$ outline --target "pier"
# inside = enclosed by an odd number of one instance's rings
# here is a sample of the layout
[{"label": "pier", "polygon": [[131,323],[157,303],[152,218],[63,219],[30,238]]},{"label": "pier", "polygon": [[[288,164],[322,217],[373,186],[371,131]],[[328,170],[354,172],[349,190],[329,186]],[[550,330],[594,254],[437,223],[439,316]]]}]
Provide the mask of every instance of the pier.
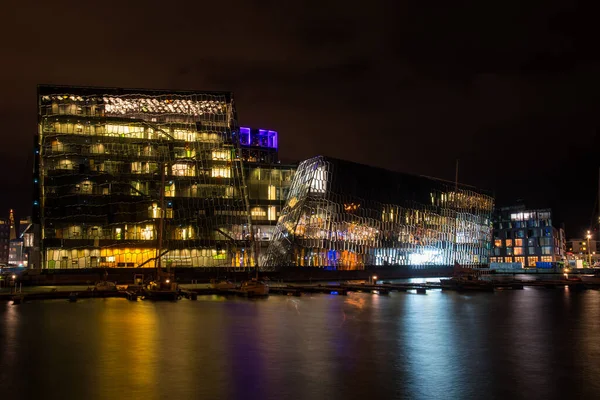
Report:
[{"label": "pier", "polygon": [[[591,289],[600,289],[600,284],[587,283],[579,281],[564,280],[530,281],[493,281],[484,281],[463,282],[451,285],[434,282],[413,283],[409,282],[397,283],[354,283],[322,284],[294,284],[272,283],[269,289],[269,295],[297,296],[319,294],[346,296],[351,292],[378,295],[388,295],[392,292],[411,292],[417,294],[425,294],[429,291],[434,290],[465,292],[475,291],[490,292],[505,290],[522,290],[526,287],[557,290],[566,288],[576,291]],[[67,300],[73,302],[84,299],[97,298],[122,298],[134,301],[152,299],[137,285],[124,285],[117,290],[103,291],[94,290],[90,287],[78,289],[68,288],[64,290],[56,289],[30,288],[26,291],[19,290],[8,292],[0,292],[0,301],[11,301],[15,304],[21,304],[29,301],[52,300]],[[216,295],[236,297],[249,297],[239,289],[218,289],[206,287],[185,287],[179,289],[176,296],[169,297],[170,301],[184,298],[190,300],[197,300],[198,296]]]}]

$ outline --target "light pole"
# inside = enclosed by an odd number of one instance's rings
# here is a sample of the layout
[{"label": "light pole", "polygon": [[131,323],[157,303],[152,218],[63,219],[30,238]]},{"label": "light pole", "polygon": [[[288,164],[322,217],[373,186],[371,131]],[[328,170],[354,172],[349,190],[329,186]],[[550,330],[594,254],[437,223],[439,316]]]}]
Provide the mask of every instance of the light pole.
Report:
[{"label": "light pole", "polygon": [[587,239],[588,257],[588,264],[590,268],[591,266],[591,254],[590,243],[591,235],[589,229],[587,232]]}]

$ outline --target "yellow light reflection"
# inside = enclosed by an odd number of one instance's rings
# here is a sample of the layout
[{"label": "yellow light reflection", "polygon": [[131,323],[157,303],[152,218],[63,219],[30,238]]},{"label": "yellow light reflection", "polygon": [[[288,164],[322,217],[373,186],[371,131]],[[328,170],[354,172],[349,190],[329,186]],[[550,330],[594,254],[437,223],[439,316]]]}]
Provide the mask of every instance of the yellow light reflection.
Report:
[{"label": "yellow light reflection", "polygon": [[[156,327],[158,323],[155,309],[152,303],[143,304],[137,303],[132,304],[121,299],[106,299],[105,308],[101,314],[101,336],[101,351],[98,368],[108,372],[104,374],[99,374],[99,378],[106,378],[108,382],[100,382],[105,386],[110,386],[112,379],[123,382],[134,392],[143,392],[146,399],[158,398],[158,394],[147,396],[154,391],[147,389],[155,386],[157,377],[157,369],[159,362],[156,351],[157,341]],[[126,309],[132,306],[136,307],[135,313]]]}]

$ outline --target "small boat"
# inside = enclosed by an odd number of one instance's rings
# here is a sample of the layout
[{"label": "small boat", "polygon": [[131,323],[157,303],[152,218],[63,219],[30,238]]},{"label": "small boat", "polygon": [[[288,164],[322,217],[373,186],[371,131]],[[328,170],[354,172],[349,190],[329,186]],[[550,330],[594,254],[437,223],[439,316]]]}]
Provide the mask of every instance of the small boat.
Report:
[{"label": "small boat", "polygon": [[169,280],[171,279],[167,279],[164,281],[153,281],[148,284],[143,290],[144,298],[152,300],[178,300],[180,297],[179,289],[178,288],[178,284]]},{"label": "small boat", "polygon": [[115,283],[107,281],[100,281],[96,283],[94,287],[94,291],[101,292],[108,292],[117,291],[117,287]]},{"label": "small boat", "polygon": [[580,275],[579,277],[581,281],[585,283],[596,284],[600,284],[600,276],[598,275]]},{"label": "small boat", "polygon": [[494,284],[490,282],[487,282],[479,280],[472,280],[460,278],[452,278],[450,279],[440,279],[440,282],[442,289],[448,289],[460,291],[481,291],[490,292],[494,291]]},{"label": "small boat", "polygon": [[241,286],[240,291],[248,296],[267,296],[269,293],[269,287],[264,281],[260,281],[254,278],[248,281],[244,281]]},{"label": "small boat", "polygon": [[218,281],[214,279],[211,279],[209,287],[212,289],[225,290],[230,290],[238,288],[235,284],[227,280],[224,280]]},{"label": "small boat", "polygon": [[481,271],[477,269],[465,268],[456,263],[455,264],[453,278],[447,279],[440,279],[440,284],[443,289],[448,289],[460,291],[477,291],[494,292],[494,284],[490,281],[482,280],[481,276],[490,273],[487,271]]}]

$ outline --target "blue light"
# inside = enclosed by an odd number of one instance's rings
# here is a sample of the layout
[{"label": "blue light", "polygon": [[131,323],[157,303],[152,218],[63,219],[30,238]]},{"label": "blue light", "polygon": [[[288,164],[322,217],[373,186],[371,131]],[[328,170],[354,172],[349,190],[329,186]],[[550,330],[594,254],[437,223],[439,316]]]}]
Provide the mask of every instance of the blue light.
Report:
[{"label": "blue light", "polygon": [[330,294],[333,295],[338,295],[339,294],[338,291],[331,291]]},{"label": "blue light", "polygon": [[244,145],[250,145],[251,143],[251,129],[247,127],[240,127],[240,143]]},{"label": "blue light", "polygon": [[39,204],[37,200],[36,201],[35,200],[33,204],[37,206]]},{"label": "blue light", "polygon": [[240,127],[240,136],[239,140],[242,145],[264,147],[276,149],[278,148],[278,134],[276,131],[264,129],[256,129],[252,130],[247,127]]}]

